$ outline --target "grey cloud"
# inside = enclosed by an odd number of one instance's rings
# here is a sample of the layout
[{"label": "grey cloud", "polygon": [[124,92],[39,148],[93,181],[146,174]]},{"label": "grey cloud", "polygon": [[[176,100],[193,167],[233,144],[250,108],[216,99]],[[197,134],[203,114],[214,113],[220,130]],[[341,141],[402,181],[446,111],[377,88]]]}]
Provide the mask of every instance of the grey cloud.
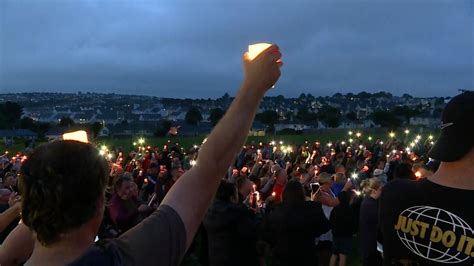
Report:
[{"label": "grey cloud", "polygon": [[470,0],[444,1],[432,0],[410,1],[317,1],[313,0],[245,1],[178,1],[7,1],[0,2],[0,91],[100,91],[143,94],[174,97],[217,97],[226,92],[233,93],[241,80],[241,55],[249,43],[267,41],[278,43],[282,50],[285,64],[282,77],[272,94],[296,96],[303,92],[321,95],[333,94],[337,91],[346,92],[387,90],[397,94],[409,92],[415,95],[454,95],[459,88],[474,88],[473,75],[473,9]]}]

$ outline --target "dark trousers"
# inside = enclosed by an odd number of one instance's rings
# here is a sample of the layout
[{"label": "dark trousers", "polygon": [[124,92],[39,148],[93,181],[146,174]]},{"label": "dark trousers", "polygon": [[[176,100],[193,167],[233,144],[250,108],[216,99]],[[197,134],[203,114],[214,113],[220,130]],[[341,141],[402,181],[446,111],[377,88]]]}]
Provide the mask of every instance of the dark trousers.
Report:
[{"label": "dark trousers", "polygon": [[382,266],[383,264],[383,260],[381,255],[380,252],[374,252],[370,254],[369,255],[369,256],[363,258],[363,265],[366,266]]}]

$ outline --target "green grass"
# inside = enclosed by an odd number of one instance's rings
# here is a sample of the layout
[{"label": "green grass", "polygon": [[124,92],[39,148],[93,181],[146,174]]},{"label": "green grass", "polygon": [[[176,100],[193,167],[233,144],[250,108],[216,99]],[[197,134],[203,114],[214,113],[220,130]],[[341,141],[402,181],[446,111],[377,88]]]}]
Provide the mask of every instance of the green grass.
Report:
[{"label": "green grass", "polygon": [[[348,132],[350,130],[342,129],[326,129],[318,133],[294,135],[280,135],[252,136],[248,137],[247,144],[253,144],[257,145],[259,142],[282,141],[288,145],[295,145],[302,144],[306,139],[311,143],[318,141],[323,145],[329,142],[340,140],[348,140],[349,138],[358,139],[355,135],[358,130],[353,130],[353,135],[349,137]],[[195,145],[201,144],[206,137],[204,134],[200,136],[186,137],[144,137],[145,141],[144,145],[157,146],[162,146],[170,140],[173,144],[177,142],[183,147],[187,149]],[[127,151],[133,149],[133,142],[137,142],[141,137],[136,137],[134,138],[101,138],[94,141],[98,146],[105,145],[109,147],[109,148],[120,147]],[[380,139],[384,140],[389,139],[387,129],[371,129],[364,131],[360,131],[362,134],[361,139],[367,142],[370,135],[373,139],[373,141]],[[2,141],[0,144],[0,154],[7,150],[12,154],[25,150],[23,141],[17,141],[14,145],[7,148]],[[416,134],[411,132],[410,138],[414,138]],[[403,132],[399,131],[398,136],[404,134]]]}]

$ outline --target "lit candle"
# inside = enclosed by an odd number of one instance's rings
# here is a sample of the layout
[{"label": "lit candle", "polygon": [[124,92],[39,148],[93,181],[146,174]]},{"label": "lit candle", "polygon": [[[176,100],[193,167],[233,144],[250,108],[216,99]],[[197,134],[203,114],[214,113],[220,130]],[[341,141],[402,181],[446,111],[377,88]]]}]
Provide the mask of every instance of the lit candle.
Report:
[{"label": "lit candle", "polygon": [[71,140],[85,143],[89,143],[88,139],[87,132],[83,130],[78,130],[80,131],[71,132],[63,134],[63,140]]},{"label": "lit candle", "polygon": [[251,60],[255,59],[256,57],[271,46],[273,44],[267,43],[257,43],[248,46],[248,58]]},{"label": "lit candle", "polygon": [[415,176],[418,178],[416,179],[421,178],[422,175],[420,171],[417,171],[415,174]]}]

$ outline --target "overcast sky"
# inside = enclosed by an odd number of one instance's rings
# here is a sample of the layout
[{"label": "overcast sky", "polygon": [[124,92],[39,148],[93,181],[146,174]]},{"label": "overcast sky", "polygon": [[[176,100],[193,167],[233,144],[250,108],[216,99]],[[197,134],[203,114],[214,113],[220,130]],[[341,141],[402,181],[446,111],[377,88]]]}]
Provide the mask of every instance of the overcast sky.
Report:
[{"label": "overcast sky", "polygon": [[0,92],[54,91],[65,92],[87,91],[150,95],[168,97],[218,97],[227,92],[234,94],[242,78],[241,56],[248,44],[262,41],[278,43],[282,51],[284,64],[281,78],[271,95],[297,96],[302,92],[317,95],[331,95],[337,92],[388,91],[398,95],[406,92],[418,96],[454,96],[459,88],[474,89],[473,55],[474,51],[474,0],[392,0],[344,0],[277,0],[267,1],[223,0],[161,1],[35,0],[30,1],[12,0],[0,0]]}]

